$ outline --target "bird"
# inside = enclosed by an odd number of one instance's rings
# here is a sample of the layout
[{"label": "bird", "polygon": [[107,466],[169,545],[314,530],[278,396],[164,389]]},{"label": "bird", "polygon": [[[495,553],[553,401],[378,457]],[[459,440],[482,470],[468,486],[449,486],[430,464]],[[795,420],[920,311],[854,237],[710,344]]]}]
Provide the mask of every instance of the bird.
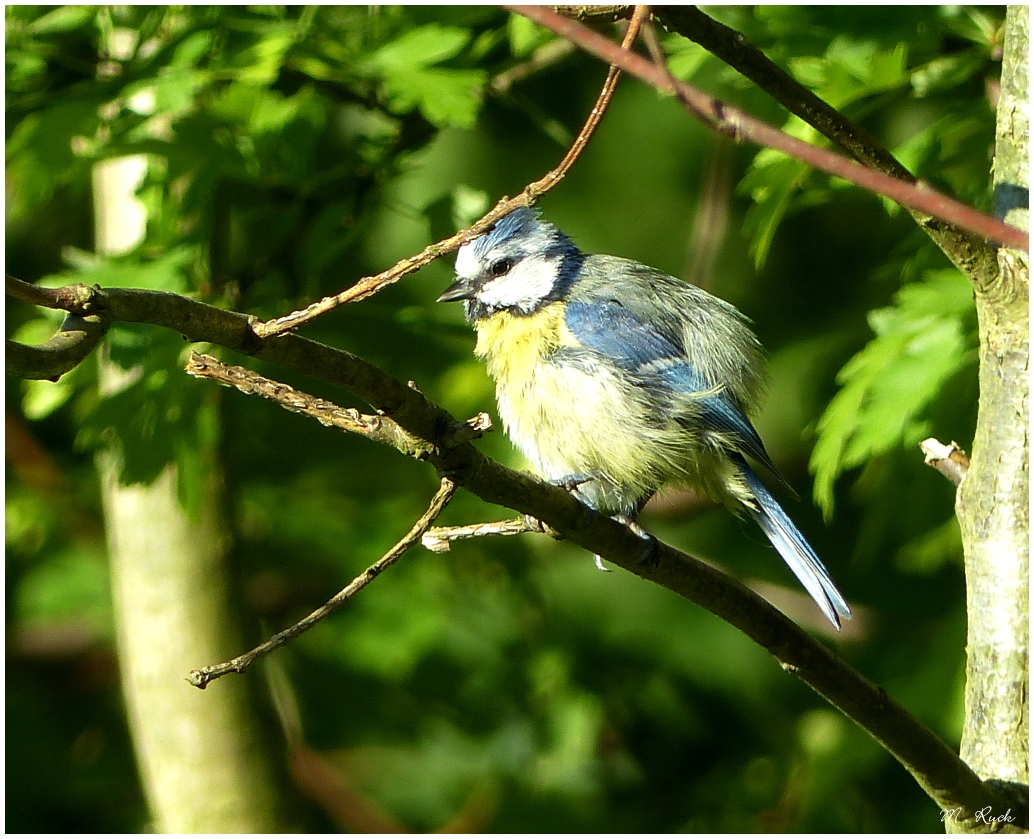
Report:
[{"label": "bird", "polygon": [[738,515],[751,516],[836,630],[852,612],[818,556],[748,461],[752,461],[796,497],[772,461],[749,417],[761,398],[766,383],[763,349],[744,315],[727,302],[697,287],[629,258],[581,252],[573,240],[531,208],[518,207],[457,250],[455,282],[437,297],[438,302],[461,301],[477,336],[475,354],[484,360],[495,384],[498,409],[506,433],[541,478],[566,488],[592,510],[626,523],[642,538],[652,538],[634,522],[645,503],[665,484],[697,488]]}]

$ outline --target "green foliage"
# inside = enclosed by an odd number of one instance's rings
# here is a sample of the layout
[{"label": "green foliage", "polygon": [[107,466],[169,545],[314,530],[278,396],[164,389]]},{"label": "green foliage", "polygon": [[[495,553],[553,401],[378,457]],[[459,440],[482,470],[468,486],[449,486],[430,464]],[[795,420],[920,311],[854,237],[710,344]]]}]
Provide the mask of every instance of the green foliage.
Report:
[{"label": "green foliage", "polygon": [[[50,285],[76,282],[171,291],[263,317],[286,313],[382,269],[472,221],[502,194],[513,195],[559,160],[558,137],[573,137],[597,93],[605,68],[580,56],[541,68],[497,99],[490,80],[534,57],[555,37],[524,19],[489,7],[6,7],[8,271]],[[940,829],[937,811],[888,756],[738,634],[675,596],[622,573],[598,574],[587,555],[546,539],[527,537],[458,543],[445,557],[413,551],[333,619],[279,653],[307,744],[321,753],[349,787],[409,829],[437,830],[461,813],[472,832],[870,831]],[[725,155],[671,102],[625,78],[597,135],[543,209],[585,248],[630,256],[681,274],[694,216],[725,225],[709,285],[749,314],[774,358],[772,394],[757,423],[781,470],[803,485],[810,443],[815,496],[828,516],[845,472],[860,475],[827,528],[809,504],[787,505],[863,618],[843,651],[938,731],[957,737],[964,619],[950,488],[908,448],[927,433],[965,443],[973,429],[973,315],[967,284],[897,210],[769,151],[738,147]],[[282,628],[326,599],[395,542],[424,509],[436,483],[425,467],[252,399],[183,376],[183,337],[157,328],[118,324],[105,341],[105,386],[93,359],[57,382],[8,384],[8,770],[8,827],[29,832],[136,831],[147,824],[120,701],[105,580],[103,519],[91,459],[99,447],[116,449],[125,482],[146,482],[175,462],[184,504],[193,511],[215,463],[225,477],[227,518],[240,567],[239,592],[256,638]],[[993,116],[984,89],[994,76],[1000,9],[758,6],[711,10],[893,149],[920,178],[985,207]],[[363,355],[463,417],[492,407],[492,391],[458,308],[433,305],[451,270],[440,262],[376,296],[305,327],[306,335]],[[756,583],[789,615],[807,621],[788,574],[754,530],[723,514],[680,509],[676,495],[643,513],[651,531]],[[91,176],[99,161],[142,154],[146,170],[136,192],[147,235],[127,254],[93,255]],[[814,143],[820,138],[695,45],[665,35],[674,72]],[[13,338],[43,342],[61,321],[21,305],[8,308]],[[346,405],[349,395],[247,359],[226,358]],[[443,517],[448,524],[507,515],[462,493]],[[488,455],[523,466],[500,431],[477,443]],[[719,187],[703,198],[704,175],[713,170]]]},{"label": "green foliage", "polygon": [[[902,134],[888,145],[914,174],[966,200],[986,206],[987,170],[994,123],[987,100],[974,90],[995,64],[1001,20],[1000,10],[941,8],[928,15],[911,11],[889,20],[873,21],[870,8],[851,12],[818,10],[805,26],[801,10],[768,6],[746,21],[732,9],[715,10],[718,16],[745,30],[753,43],[778,62],[785,57],[786,68],[799,81],[856,122],[876,114],[890,135]],[[827,176],[820,176],[778,154],[761,151],[738,187],[754,201],[745,226],[758,267],[764,265],[776,229],[786,215],[823,201],[830,184]],[[701,67],[699,52],[680,47],[673,57],[680,77],[688,78]],[[793,117],[787,117],[783,128],[794,136],[822,146],[829,144],[814,130]],[[965,42],[963,49],[948,43],[952,34]],[[917,100],[931,107],[917,108]]]},{"label": "green foliage", "polygon": [[914,446],[931,433],[930,423],[923,414],[957,372],[975,363],[976,327],[970,282],[954,268],[928,272],[922,282],[906,285],[895,295],[893,307],[871,311],[868,322],[876,336],[842,368],[836,380],[841,387],[818,422],[819,437],[812,454],[811,468],[815,475],[814,497],[828,517],[833,512],[833,484],[839,474],[900,446]]},{"label": "green foliage", "polygon": [[440,127],[451,125],[468,128],[472,127],[476,118],[481,90],[487,78],[483,70],[448,69],[435,66],[457,56],[470,41],[470,32],[457,28],[432,25],[417,28],[375,51],[361,66],[364,72],[381,79],[388,106],[393,112],[404,112],[417,108],[433,124]]}]

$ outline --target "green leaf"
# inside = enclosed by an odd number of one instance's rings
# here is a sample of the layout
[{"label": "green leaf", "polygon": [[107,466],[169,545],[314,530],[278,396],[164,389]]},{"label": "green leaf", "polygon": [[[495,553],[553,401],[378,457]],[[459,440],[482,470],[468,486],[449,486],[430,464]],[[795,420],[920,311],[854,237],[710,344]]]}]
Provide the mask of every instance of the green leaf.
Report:
[{"label": "green leaf", "polygon": [[678,79],[689,80],[709,59],[710,53],[698,45],[681,38],[675,44],[673,49],[669,54],[667,63],[669,71]]},{"label": "green leaf", "polygon": [[247,48],[235,53],[229,65],[237,81],[258,85],[269,85],[278,78],[285,57],[295,40],[296,30],[294,24],[265,24],[257,41]]},{"label": "green leaf", "polygon": [[363,65],[364,72],[381,78],[384,94],[391,110],[404,113],[417,107],[432,124],[440,127],[451,126],[469,128],[474,125],[481,100],[481,91],[487,80],[487,72],[479,69],[451,69],[432,66],[457,56],[470,39],[470,33],[463,29],[432,24],[414,29],[376,51]]},{"label": "green leaf", "polygon": [[926,97],[935,93],[951,91],[982,71],[986,64],[987,58],[985,51],[978,47],[945,56],[940,56],[911,71],[911,83],[916,95],[920,97]]},{"label": "green leaf", "polygon": [[390,75],[394,72],[429,66],[456,57],[470,39],[470,34],[467,30],[454,27],[447,27],[436,24],[430,24],[412,30],[404,34],[394,41],[380,48],[368,60],[369,68],[384,75]]},{"label": "green leaf", "polygon": [[212,430],[218,425],[211,415],[214,392],[205,383],[185,375],[181,367],[188,348],[181,335],[148,326],[118,323],[106,336],[111,361],[126,371],[115,390],[104,392],[81,424],[75,444],[82,449],[116,445],[121,461],[120,483],[125,484],[151,484],[171,461],[181,466],[178,489],[181,502],[189,513],[197,514],[203,493],[202,482],[210,467],[201,468],[212,449],[215,437]]},{"label": "green leaf", "polygon": [[15,619],[20,623],[55,623],[60,621],[79,620],[85,621],[93,631],[106,635],[111,631],[111,601],[106,558],[100,547],[78,545],[50,554],[44,562],[34,565],[20,581],[13,609]]},{"label": "green leaf", "polygon": [[763,266],[770,250],[773,239],[780,223],[793,206],[794,199],[811,171],[806,164],[770,150],[764,150],[759,153],[738,187],[737,192],[749,194],[754,202],[744,219],[744,229],[751,239],[750,248],[757,270]]},{"label": "green leaf", "polygon": [[30,380],[25,382],[25,390],[22,402],[22,409],[27,419],[34,420],[42,419],[48,416],[68,402],[73,395],[75,390],[72,376],[63,376],[57,381]]},{"label": "green leaf", "polygon": [[869,40],[859,40],[845,36],[834,39],[822,57],[803,56],[789,62],[795,76],[818,95],[834,107],[840,108],[877,93],[904,86],[910,80],[906,69],[907,57],[907,44],[899,43],[890,49],[881,49],[877,43]]},{"label": "green leaf", "polygon": [[49,275],[41,280],[42,284],[53,287],[77,282],[109,288],[134,288],[185,294],[192,290],[185,269],[197,256],[197,250],[194,246],[182,245],[153,260],[141,260],[137,254],[112,258],[93,258],[87,263],[83,263],[77,272]]},{"label": "green leaf", "polygon": [[816,477],[814,491],[815,499],[828,518],[833,509],[833,483],[839,474],[893,448],[917,444],[929,431],[922,417],[924,410],[934,401],[947,381],[974,359],[972,288],[964,276],[953,268],[928,272],[924,281],[904,287],[895,295],[895,306],[871,312],[869,320],[876,337],[844,366],[837,378],[841,387],[818,423],[818,439],[809,464]]},{"label": "green leaf", "polygon": [[15,195],[26,208],[31,208],[51,195],[56,187],[85,172],[92,163],[74,152],[76,137],[93,138],[99,124],[98,110],[101,100],[84,97],[60,102],[29,115],[16,125],[6,148],[7,173]]},{"label": "green leaf", "polygon": [[60,6],[36,19],[27,28],[36,35],[48,35],[69,32],[92,24],[98,10],[98,6],[84,6],[71,5],[67,6]]},{"label": "green leaf", "polygon": [[553,37],[553,33],[521,15],[513,13],[509,17],[507,23],[507,34],[509,39],[511,52],[516,57],[523,57],[528,55]]}]

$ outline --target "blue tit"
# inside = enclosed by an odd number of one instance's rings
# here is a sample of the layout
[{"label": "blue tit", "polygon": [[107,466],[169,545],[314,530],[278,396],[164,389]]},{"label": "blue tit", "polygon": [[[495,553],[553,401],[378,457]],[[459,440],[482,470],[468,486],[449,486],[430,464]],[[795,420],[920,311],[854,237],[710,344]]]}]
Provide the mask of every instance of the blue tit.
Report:
[{"label": "blue tit", "polygon": [[507,433],[542,478],[569,488],[593,510],[630,522],[650,497],[665,484],[691,485],[737,513],[751,515],[823,612],[837,629],[851,611],[815,552],[748,463],[747,457],[787,488],[748,417],[764,388],[763,352],[745,317],[733,306],[696,287],[634,261],[613,256],[584,254],[563,232],[523,207],[510,213],[486,233],[461,247],[456,258],[457,279],[437,301],[465,301],[466,318],[477,329],[476,355],[485,359],[496,389],[499,412]]}]

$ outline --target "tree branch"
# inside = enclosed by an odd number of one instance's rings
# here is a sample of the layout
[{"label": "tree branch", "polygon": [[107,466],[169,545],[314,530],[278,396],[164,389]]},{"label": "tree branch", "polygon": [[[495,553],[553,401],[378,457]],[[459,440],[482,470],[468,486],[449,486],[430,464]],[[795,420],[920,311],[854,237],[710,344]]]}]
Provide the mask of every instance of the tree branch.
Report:
[{"label": "tree branch", "polygon": [[[518,196],[511,198],[504,197],[484,216],[468,228],[427,247],[417,255],[403,260],[391,268],[374,276],[363,278],[344,291],[325,298],[301,310],[255,325],[254,331],[261,339],[283,334],[342,305],[364,299],[458,248],[485,232],[500,219],[518,207],[528,207],[562,180],[578,158],[597,127],[611,100],[621,71],[612,65],[598,98],[583,127],[560,163],[543,177],[527,186]],[[649,6],[639,6],[633,16],[620,49],[628,49],[638,36],[641,25],[649,17]]]},{"label": "tree branch", "polygon": [[924,462],[941,473],[946,478],[958,487],[966,477],[970,466],[970,459],[954,440],[950,445],[941,444],[936,438],[928,438],[920,443],[920,447],[924,454]]},{"label": "tree branch", "polygon": [[635,76],[663,93],[675,94],[689,112],[710,128],[740,141],[748,141],[782,152],[818,169],[891,199],[902,205],[956,225],[993,241],[1024,250],[1030,247],[1026,233],[921,185],[908,183],[797,139],[683,82],[673,79],[664,67],[660,67],[639,55],[624,49],[573,20],[562,18],[547,8],[535,6],[505,6],[511,10],[547,27],[585,50]]},{"label": "tree branch", "polygon": [[343,606],[355,595],[401,558],[408,550],[420,541],[423,535],[452,499],[457,489],[457,484],[448,477],[443,477],[438,491],[432,499],[426,512],[420,517],[407,534],[386,553],[323,605],[290,627],[272,636],[269,640],[246,653],[228,661],[191,671],[187,680],[194,686],[203,689],[213,680],[229,673],[243,673],[259,658],[278,649],[305,632]]},{"label": "tree branch", "polygon": [[758,595],[723,572],[661,543],[649,564],[642,564],[642,540],[613,519],[596,516],[564,490],[510,469],[486,457],[469,442],[470,429],[416,390],[354,355],[290,333],[261,341],[251,329],[254,319],[165,292],[92,288],[85,303],[115,321],[156,324],[175,330],[191,341],[214,343],[335,384],[363,399],[419,442],[406,448],[409,455],[428,462],[483,500],[515,510],[546,523],[561,536],[631,572],[674,591],[736,627],[776,657],[783,668],[799,677],[883,744],[942,808],[961,808],[969,814],[989,804],[1002,811],[1010,804],[999,790],[982,782],[958,756],[916,717]]},{"label": "tree branch", "polygon": [[[358,434],[374,441],[391,446],[402,453],[417,459],[426,459],[426,443],[410,434],[388,417],[363,414],[353,408],[343,408],[329,401],[315,397],[284,384],[259,375],[243,367],[228,365],[209,355],[191,352],[184,369],[188,374],[198,378],[205,378],[236,389],[248,395],[256,395],[275,402],[288,411],[309,416],[323,425]],[[482,413],[465,424],[471,431],[466,439],[473,440],[492,427],[488,413]]]},{"label": "tree branch", "polygon": [[451,542],[455,541],[471,539],[492,535],[503,536],[518,535],[534,531],[523,517],[501,521],[461,526],[442,527],[429,529],[422,539],[422,543],[425,548],[435,553],[448,553],[451,549]]},{"label": "tree branch", "polygon": [[83,316],[68,314],[57,333],[44,344],[31,346],[7,340],[5,354],[5,366],[7,374],[22,378],[44,380],[56,380],[80,364],[95,348],[108,329],[109,321],[98,315]]},{"label": "tree branch", "polygon": [[[748,41],[743,34],[713,19],[694,6],[658,6],[653,9],[655,18],[667,29],[681,35],[698,44],[753,82],[788,110],[845,150],[866,167],[911,184],[917,184],[917,179],[881,144],[868,132],[801,84]],[[955,224],[945,223],[931,214],[906,206],[916,221],[960,270],[970,277],[994,279],[998,272],[995,250],[989,243],[976,239]]]}]

